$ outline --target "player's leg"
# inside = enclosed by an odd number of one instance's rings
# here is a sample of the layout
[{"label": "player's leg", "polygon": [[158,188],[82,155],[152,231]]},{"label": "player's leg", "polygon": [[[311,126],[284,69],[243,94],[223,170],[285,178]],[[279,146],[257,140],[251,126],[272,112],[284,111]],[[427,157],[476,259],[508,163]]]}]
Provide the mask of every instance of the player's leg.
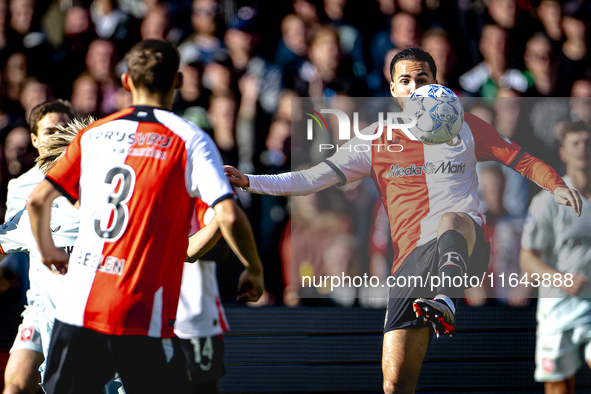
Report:
[{"label": "player's leg", "polygon": [[120,374],[126,394],[176,393],[183,394],[189,392],[189,383],[183,355],[176,340],[168,339],[152,338],[144,336],[113,336],[108,336],[110,352],[115,362],[116,370]]},{"label": "player's leg", "polygon": [[422,367],[422,363],[428,347],[431,338],[433,334],[429,327],[414,327],[394,330],[385,333],[383,343],[382,367],[383,373],[383,389],[385,394],[401,394],[414,393]]},{"label": "player's leg", "polygon": [[575,377],[573,376],[564,381],[550,382],[544,382],[544,390],[545,394],[575,394]]},{"label": "player's leg", "polygon": [[5,383],[4,394],[14,394],[37,393],[40,389],[39,384],[41,380],[38,369],[44,359],[42,353],[36,351],[25,349],[11,351],[6,367],[5,374]]},{"label": "player's leg", "polygon": [[481,280],[487,270],[490,257],[490,244],[485,240],[484,231],[469,215],[462,213],[445,213],[439,222],[437,235],[438,253],[437,273],[434,279],[438,279],[437,296],[432,300],[421,298],[416,300],[413,306],[416,316],[432,323],[437,334],[443,333],[451,335],[455,330],[455,307],[453,299],[461,297],[464,290],[469,287],[469,279],[474,276]]},{"label": "player's leg", "polygon": [[178,339],[185,359],[186,365],[191,377],[191,392],[195,394],[219,394],[217,382],[220,377],[224,375],[223,354],[223,337],[221,335],[201,338],[193,338],[189,340],[183,339]]},{"label": "player's leg", "polygon": [[453,285],[453,277],[462,276],[468,271],[468,259],[472,255],[476,241],[476,231],[474,221],[469,215],[462,213],[445,213],[439,221],[437,232],[439,259],[438,267],[439,271],[438,275],[441,281],[438,293],[452,298],[456,298],[461,296],[464,288]]},{"label": "player's leg", "polygon": [[39,384],[41,380],[41,376],[39,372],[39,367],[44,361],[39,324],[40,309],[37,302],[31,302],[26,308],[23,314],[23,320],[19,328],[13,345],[11,349],[5,372],[5,386],[4,393],[37,393],[39,389]]},{"label": "player's leg", "polygon": [[47,363],[47,368],[44,379],[43,387],[47,394],[102,394],[105,384],[114,376],[115,372],[113,361],[108,351],[105,335],[86,328],[72,326],[56,320],[54,325]]},{"label": "player's leg", "polygon": [[[575,374],[582,364],[582,352],[580,347],[573,340],[574,329],[561,332],[546,334],[538,332],[536,336],[536,346],[535,357],[536,367],[534,375],[536,381],[543,382],[546,394],[571,394],[575,392]],[[545,321],[539,321],[538,324],[543,325]]]}]

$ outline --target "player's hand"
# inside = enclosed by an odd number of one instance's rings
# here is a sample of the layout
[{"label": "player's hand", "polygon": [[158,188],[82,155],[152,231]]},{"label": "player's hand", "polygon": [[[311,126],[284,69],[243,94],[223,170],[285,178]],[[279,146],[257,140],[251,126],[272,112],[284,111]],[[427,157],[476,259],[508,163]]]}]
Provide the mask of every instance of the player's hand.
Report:
[{"label": "player's hand", "polygon": [[554,190],[555,201],[559,204],[567,206],[572,206],[574,211],[579,217],[581,216],[582,206],[583,202],[577,190],[564,187],[559,187]]},{"label": "player's hand", "polygon": [[235,186],[240,187],[249,187],[249,177],[244,174],[235,168],[226,164],[224,167],[225,173],[230,183]]},{"label": "player's hand", "polygon": [[576,296],[582,289],[590,285],[589,279],[586,275],[578,273],[579,274],[574,274],[572,278],[572,282],[573,282],[571,286],[565,286],[564,275],[563,276],[563,285],[559,288],[566,293],[571,296]]},{"label": "player's hand", "polygon": [[247,269],[242,272],[239,279],[238,288],[239,296],[238,294],[237,301],[243,302],[250,301],[255,302],[260,298],[264,291],[264,286],[263,271],[261,270],[255,274],[252,273]]},{"label": "player's hand", "polygon": [[68,264],[69,258],[68,254],[62,249],[58,248],[54,248],[54,249],[49,255],[43,256],[42,260],[43,264],[47,266],[54,274],[62,275],[66,273]]}]

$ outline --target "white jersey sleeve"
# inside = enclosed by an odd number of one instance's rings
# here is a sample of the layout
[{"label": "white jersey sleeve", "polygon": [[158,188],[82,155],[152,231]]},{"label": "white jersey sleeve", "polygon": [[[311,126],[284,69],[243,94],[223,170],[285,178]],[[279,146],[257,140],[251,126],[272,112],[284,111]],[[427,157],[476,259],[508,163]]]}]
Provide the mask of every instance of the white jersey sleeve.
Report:
[{"label": "white jersey sleeve", "polygon": [[554,218],[557,214],[557,206],[551,194],[543,191],[533,199],[528,212],[522,234],[521,245],[523,249],[532,250],[551,253],[555,245],[554,225],[553,224]]},{"label": "white jersey sleeve", "polygon": [[308,195],[323,190],[340,182],[338,175],[325,161],[309,169],[275,175],[248,175],[250,183],[248,191],[257,194],[265,194],[279,196],[291,196]]},{"label": "white jersey sleeve", "polygon": [[[371,144],[356,137],[339,147],[336,153],[324,162],[305,170],[275,175],[248,175],[250,184],[247,191],[258,194],[265,194],[281,196],[294,196],[311,194],[335,185],[341,186],[370,176],[372,159]],[[366,135],[368,131],[375,131],[376,124],[372,124],[361,132]]]},{"label": "white jersey sleeve", "polygon": [[9,221],[6,222],[0,226],[0,251],[4,254],[19,252],[29,252],[29,242],[31,242],[32,233],[30,229],[30,226],[26,225],[19,226],[20,220],[28,222],[30,220],[26,210],[21,210]]},{"label": "white jersey sleeve", "polygon": [[188,145],[188,155],[185,176],[186,184],[188,193],[193,197],[199,197],[212,208],[216,203],[226,198],[232,198],[233,191],[225,175],[222,165],[221,157],[216,146],[210,137],[203,132],[198,132]]},{"label": "white jersey sleeve", "polygon": [[[372,149],[371,142],[362,140],[357,137],[356,136],[338,148],[337,152],[332,156],[326,160],[326,163],[332,167],[341,181],[339,185],[340,186],[371,176],[372,158]],[[369,127],[375,127],[373,125]]]},{"label": "white jersey sleeve", "polygon": [[25,208],[26,202],[28,197],[37,184],[41,182],[44,179],[44,175],[40,171],[38,166],[33,166],[29,171],[17,178],[10,180],[8,184],[8,190],[7,194],[5,220],[9,220],[20,211]]}]

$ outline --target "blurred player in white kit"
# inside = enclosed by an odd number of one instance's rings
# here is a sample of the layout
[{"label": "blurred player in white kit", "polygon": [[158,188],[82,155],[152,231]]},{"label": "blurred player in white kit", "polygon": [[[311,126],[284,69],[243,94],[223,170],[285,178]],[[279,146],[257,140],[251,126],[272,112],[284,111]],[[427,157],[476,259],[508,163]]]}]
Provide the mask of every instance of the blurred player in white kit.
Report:
[{"label": "blurred player in white kit", "polygon": [[589,124],[579,122],[565,124],[561,138],[560,158],[566,165],[565,183],[580,193],[583,200],[581,219],[577,218],[572,209],[555,204],[552,195],[542,192],[533,199],[527,217],[521,241],[522,247],[520,262],[522,269],[528,273],[533,285],[538,279],[539,298],[537,308],[537,329],[535,381],[544,382],[546,394],[575,393],[575,374],[583,363],[591,364],[591,288],[588,281],[591,276],[591,182],[591,130]]}]

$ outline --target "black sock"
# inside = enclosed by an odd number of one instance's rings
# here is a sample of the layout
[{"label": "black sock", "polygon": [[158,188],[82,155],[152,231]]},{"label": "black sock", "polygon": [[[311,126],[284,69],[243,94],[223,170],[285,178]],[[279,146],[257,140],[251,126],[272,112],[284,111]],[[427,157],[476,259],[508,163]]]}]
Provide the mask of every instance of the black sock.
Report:
[{"label": "black sock", "polygon": [[[466,262],[468,258],[468,247],[467,242],[463,235],[454,230],[448,230],[439,237],[438,242],[439,252],[438,275],[440,281],[440,285],[437,291],[438,295],[445,295],[451,298],[456,298],[461,297],[464,289],[463,285],[464,281],[463,277],[467,270]],[[454,285],[454,277],[456,279]]]}]

